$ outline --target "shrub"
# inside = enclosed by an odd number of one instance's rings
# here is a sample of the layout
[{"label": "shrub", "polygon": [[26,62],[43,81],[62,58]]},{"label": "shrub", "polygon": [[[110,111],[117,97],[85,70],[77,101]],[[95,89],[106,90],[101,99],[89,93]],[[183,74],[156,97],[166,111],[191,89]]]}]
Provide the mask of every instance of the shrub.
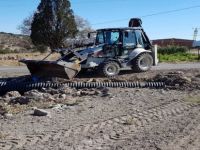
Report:
[{"label": "shrub", "polygon": [[158,53],[161,54],[172,54],[181,53],[185,53],[190,50],[186,47],[182,46],[172,46],[174,45],[170,46],[171,45],[164,47],[159,47],[158,49]]},{"label": "shrub", "polygon": [[198,59],[198,55],[194,54],[186,53],[176,53],[174,54],[160,54],[159,57],[160,62],[173,62],[188,61],[197,61]]},{"label": "shrub", "polygon": [[48,49],[48,47],[44,45],[38,45],[37,44],[35,52],[36,51],[40,51],[38,52],[45,53]]}]

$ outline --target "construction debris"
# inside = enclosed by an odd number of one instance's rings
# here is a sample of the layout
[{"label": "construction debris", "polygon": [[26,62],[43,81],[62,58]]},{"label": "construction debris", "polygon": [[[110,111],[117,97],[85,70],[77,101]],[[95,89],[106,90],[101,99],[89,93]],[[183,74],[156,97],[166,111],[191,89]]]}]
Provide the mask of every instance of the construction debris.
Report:
[{"label": "construction debris", "polygon": [[50,116],[50,113],[49,112],[42,109],[39,109],[35,108],[34,111],[33,115],[36,116]]}]

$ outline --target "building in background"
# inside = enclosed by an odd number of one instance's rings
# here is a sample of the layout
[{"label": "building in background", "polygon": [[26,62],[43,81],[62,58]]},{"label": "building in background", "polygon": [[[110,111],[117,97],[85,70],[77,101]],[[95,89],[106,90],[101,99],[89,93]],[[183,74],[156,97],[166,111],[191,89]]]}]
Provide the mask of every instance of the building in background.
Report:
[{"label": "building in background", "polygon": [[157,45],[161,47],[164,47],[170,45],[180,46],[184,46],[190,48],[193,46],[194,41],[192,40],[184,39],[170,38],[168,39],[161,39],[153,40],[152,43],[153,45]]}]

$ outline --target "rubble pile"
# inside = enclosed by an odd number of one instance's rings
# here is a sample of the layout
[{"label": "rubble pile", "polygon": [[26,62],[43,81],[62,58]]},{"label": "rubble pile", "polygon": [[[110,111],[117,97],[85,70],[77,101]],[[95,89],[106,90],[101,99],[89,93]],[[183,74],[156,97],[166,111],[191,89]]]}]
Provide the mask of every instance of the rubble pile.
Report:
[{"label": "rubble pile", "polygon": [[28,108],[26,109],[34,108],[33,111],[34,109],[33,115],[40,116],[45,116],[49,114],[47,112],[43,112],[42,110],[37,108],[37,107],[42,108],[53,108],[59,107],[59,109],[62,109],[68,106],[73,106],[78,105],[79,101],[78,102],[77,97],[88,96],[107,96],[109,95],[108,91],[110,91],[106,88],[86,89],[75,89],[68,87],[64,85],[64,86],[59,87],[58,89],[48,88],[44,88],[40,90],[33,90],[26,92],[22,94],[16,91],[12,91],[7,93],[2,97],[0,97],[0,115],[4,115],[10,112],[6,109],[17,106],[15,107],[22,108],[19,106],[25,106]]},{"label": "rubble pile", "polygon": [[200,78],[199,78],[197,74],[197,76],[187,75],[183,72],[181,71],[177,71],[175,72],[171,72],[159,74],[152,78],[151,81],[159,82],[163,82],[168,86],[172,86],[173,88],[175,87],[179,89],[192,89],[190,88],[200,89]]}]

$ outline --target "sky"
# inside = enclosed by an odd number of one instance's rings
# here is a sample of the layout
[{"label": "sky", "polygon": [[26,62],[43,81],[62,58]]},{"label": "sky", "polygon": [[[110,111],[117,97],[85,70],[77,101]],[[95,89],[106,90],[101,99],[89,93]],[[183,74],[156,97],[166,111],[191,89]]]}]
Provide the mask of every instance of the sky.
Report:
[{"label": "sky", "polygon": [[[76,15],[78,15],[89,21],[93,29],[112,27],[127,27],[129,19],[135,17],[141,17],[143,21],[143,26],[148,36],[152,39],[172,38],[176,38],[193,39],[193,32],[196,27],[200,28],[200,5],[200,0],[71,0],[71,7]],[[19,34],[20,32],[17,28],[22,22],[24,18],[28,17],[31,14],[36,10],[40,0],[0,0],[0,32],[6,32]],[[161,12],[172,11],[174,12],[168,13],[162,13]],[[199,33],[197,39],[200,39],[200,30],[199,28]],[[157,14],[157,13],[161,15],[155,15],[151,16],[151,14]],[[179,10],[183,9],[182,11],[173,11],[175,10]],[[189,8],[191,9],[184,9]]]}]

